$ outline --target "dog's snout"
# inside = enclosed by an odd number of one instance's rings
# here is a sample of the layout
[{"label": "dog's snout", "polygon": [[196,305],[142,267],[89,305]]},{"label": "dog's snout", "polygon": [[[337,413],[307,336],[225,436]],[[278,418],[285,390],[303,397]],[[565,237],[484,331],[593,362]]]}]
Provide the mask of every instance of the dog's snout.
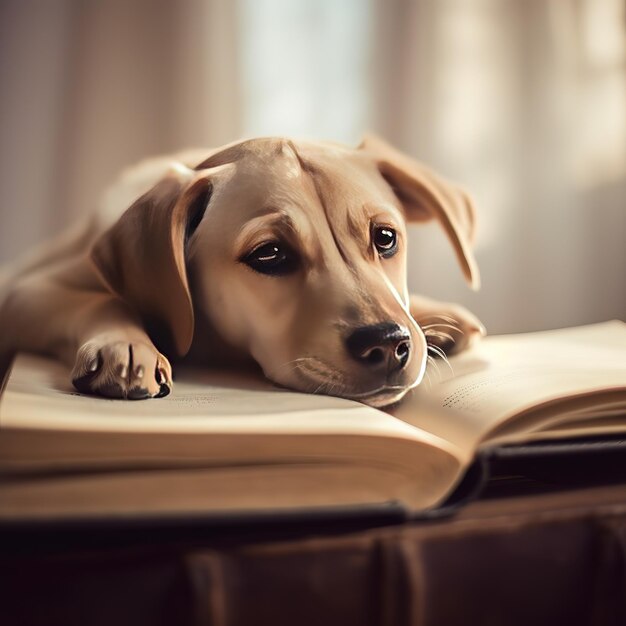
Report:
[{"label": "dog's snout", "polygon": [[395,323],[381,323],[373,325],[357,328],[346,338],[346,347],[352,358],[362,364],[371,368],[384,369],[391,371],[402,369],[408,362],[411,349],[411,338],[408,329]]}]

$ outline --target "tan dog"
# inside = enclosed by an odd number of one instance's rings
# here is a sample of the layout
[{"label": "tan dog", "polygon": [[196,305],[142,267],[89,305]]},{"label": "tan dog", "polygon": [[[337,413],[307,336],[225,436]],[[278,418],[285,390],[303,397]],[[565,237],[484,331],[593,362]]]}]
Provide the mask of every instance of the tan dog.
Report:
[{"label": "tan dog", "polygon": [[15,268],[0,301],[1,350],[5,353],[23,350],[54,355],[73,366],[73,383],[80,391],[130,399],[166,396],[172,385],[171,367],[165,354],[198,363],[238,364],[255,360],[269,379],[292,389],[338,395],[379,407],[396,401],[422,380],[428,357],[426,334],[435,350],[461,349],[483,332],[480,322],[463,308],[408,295],[406,283],[406,221],[438,220],[450,239],[467,280],[477,288],[479,275],[470,249],[474,224],[473,205],[462,191],[377,138],[369,137],[356,149],[327,143],[297,142],[278,138],[249,140],[221,148],[148,161],[127,174],[109,191],[102,211],[77,233],[69,234],[38,257]]}]

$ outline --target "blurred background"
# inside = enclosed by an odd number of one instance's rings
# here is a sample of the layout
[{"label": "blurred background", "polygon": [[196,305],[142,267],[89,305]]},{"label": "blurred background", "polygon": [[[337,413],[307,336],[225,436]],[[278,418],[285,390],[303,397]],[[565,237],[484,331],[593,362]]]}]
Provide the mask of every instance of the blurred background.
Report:
[{"label": "blurred background", "polygon": [[483,290],[473,294],[464,284],[448,242],[435,224],[412,228],[409,275],[411,291],[463,303],[479,315],[491,333],[523,331],[626,317],[626,3],[622,0],[54,0],[0,0],[0,263],[11,261],[25,249],[57,232],[83,212],[94,210],[99,194],[120,169],[145,156],[185,147],[216,146],[242,137],[276,134],[356,143],[368,128],[472,191],[480,211],[477,255],[483,278]]}]

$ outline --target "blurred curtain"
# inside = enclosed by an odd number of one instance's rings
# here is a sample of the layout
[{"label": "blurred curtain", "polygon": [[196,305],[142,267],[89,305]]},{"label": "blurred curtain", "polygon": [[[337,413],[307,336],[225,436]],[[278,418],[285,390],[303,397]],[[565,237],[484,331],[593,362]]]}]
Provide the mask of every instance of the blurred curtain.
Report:
[{"label": "blurred curtain", "polygon": [[463,286],[452,255],[436,227],[413,229],[410,287],[434,296],[464,302],[479,314],[493,333],[584,323],[626,315],[626,23],[624,0],[418,0],[374,0],[373,99],[372,125],[393,142],[468,187],[478,201],[480,225],[477,253],[483,276],[483,290],[472,295]]},{"label": "blurred curtain", "polygon": [[245,136],[286,135],[355,143],[369,123],[370,100],[369,85],[371,37],[371,14],[369,0],[237,0],[239,8],[240,64],[243,110],[243,130]]},{"label": "blurred curtain", "polygon": [[0,263],[15,258],[21,250],[56,232],[77,215],[94,209],[99,192],[123,167],[143,157],[184,147],[219,145],[235,139],[240,133],[240,102],[238,90],[235,3],[225,0],[105,0],[3,0],[0,4],[0,190]]}]

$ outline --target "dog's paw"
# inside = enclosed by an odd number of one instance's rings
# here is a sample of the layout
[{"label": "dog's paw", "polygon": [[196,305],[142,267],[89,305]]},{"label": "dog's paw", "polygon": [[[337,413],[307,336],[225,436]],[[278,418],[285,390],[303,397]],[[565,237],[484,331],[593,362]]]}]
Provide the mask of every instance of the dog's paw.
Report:
[{"label": "dog's paw", "polygon": [[83,393],[100,395],[110,398],[131,399],[160,398],[169,394],[172,387],[172,374],[171,367],[167,359],[157,351],[155,347],[146,342],[112,341],[94,339],[84,344],[78,351],[72,374],[72,382],[76,389]]},{"label": "dog's paw", "polygon": [[432,352],[442,351],[447,356],[457,353],[469,347],[486,334],[485,328],[475,315],[463,307],[455,304],[446,304],[431,312],[423,312],[415,318],[425,334],[428,345],[437,348]]}]

